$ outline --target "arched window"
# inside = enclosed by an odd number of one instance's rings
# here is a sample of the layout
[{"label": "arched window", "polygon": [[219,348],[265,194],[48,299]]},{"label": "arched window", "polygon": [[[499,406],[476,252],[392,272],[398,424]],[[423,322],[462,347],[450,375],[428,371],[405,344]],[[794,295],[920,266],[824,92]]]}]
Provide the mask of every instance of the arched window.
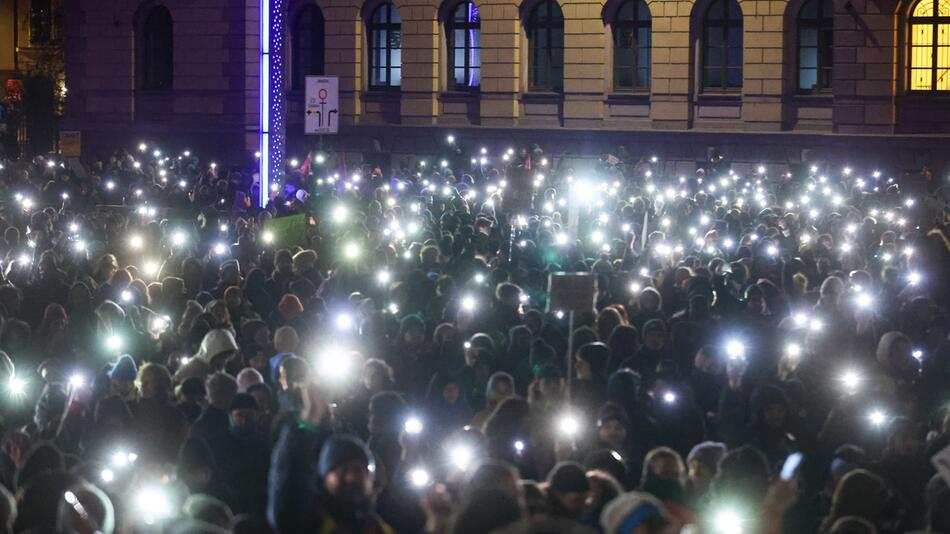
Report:
[{"label": "arched window", "polygon": [[456,6],[446,21],[447,52],[448,60],[448,73],[450,77],[450,85],[456,90],[470,90],[480,87],[480,17],[478,8],[470,1],[465,1]]},{"label": "arched window", "polygon": [[798,91],[803,92],[812,92],[830,89],[832,80],[833,50],[834,7],[833,0],[807,0],[800,8],[797,19],[798,43]]},{"label": "arched window", "polygon": [[142,29],[142,37],[139,42],[140,62],[140,88],[145,89],[160,90],[171,89],[173,84],[173,28],[171,15],[166,7],[158,5],[149,9],[145,17]]},{"label": "arched window", "polygon": [[737,0],[714,0],[707,9],[703,22],[702,75],[702,88],[709,90],[729,90],[741,88],[742,84],[743,42],[742,15]]},{"label": "arched window", "polygon": [[367,25],[368,32],[369,58],[369,84],[370,88],[380,89],[400,86],[401,80],[401,20],[396,6],[391,3],[384,3],[375,9]]},{"label": "arched window", "polygon": [[612,26],[613,36],[614,71],[614,86],[619,89],[649,88],[651,71],[651,43],[652,21],[649,9],[644,0],[626,0],[619,8]]},{"label": "arched window", "polygon": [[950,91],[950,0],[920,0],[913,9],[909,22],[910,29],[909,72],[909,90],[914,91]]},{"label": "arched window", "polygon": [[293,24],[292,43],[292,89],[301,90],[305,88],[305,77],[309,75],[324,75],[325,54],[324,49],[324,18],[321,10],[316,4],[309,4],[299,11]]},{"label": "arched window", "polygon": [[30,5],[30,40],[31,44],[41,44],[48,43],[52,38],[52,17],[51,0],[31,0]]},{"label": "arched window", "polygon": [[546,91],[561,91],[563,87],[563,59],[564,37],[564,21],[562,12],[556,0],[544,0],[533,8],[527,20],[526,29],[528,44],[528,50],[529,90]]}]

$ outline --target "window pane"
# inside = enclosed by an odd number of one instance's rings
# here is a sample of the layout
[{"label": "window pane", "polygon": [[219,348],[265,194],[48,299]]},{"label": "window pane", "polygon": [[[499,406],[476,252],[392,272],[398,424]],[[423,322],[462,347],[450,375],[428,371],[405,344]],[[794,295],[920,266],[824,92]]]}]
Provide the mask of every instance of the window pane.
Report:
[{"label": "window pane", "polygon": [[730,67],[742,67],[742,48],[728,48],[728,56],[727,60]]},{"label": "window pane", "polygon": [[946,0],[936,0],[938,11],[937,16],[941,17],[945,17],[950,16],[950,1]]},{"label": "window pane", "polygon": [[929,69],[911,69],[911,83],[910,90],[931,90],[931,81],[932,71]]},{"label": "window pane", "polygon": [[806,91],[813,90],[817,83],[817,70],[815,69],[799,68],[799,89]]},{"label": "window pane", "polygon": [[937,79],[936,90],[941,91],[945,91],[950,90],[950,69],[937,69]]},{"label": "window pane", "polygon": [[707,68],[704,73],[703,84],[705,87],[709,87],[718,88],[722,87],[722,73],[721,69],[717,68]]},{"label": "window pane", "polygon": [[813,69],[818,67],[818,50],[815,48],[806,48],[804,47],[799,49],[799,66],[802,68]]},{"label": "window pane", "polygon": [[637,71],[637,85],[640,87],[650,87],[650,68],[639,68]]},{"label": "window pane", "polygon": [[390,86],[399,86],[401,83],[401,69],[398,67],[394,67],[390,69]]},{"label": "window pane", "polygon": [[706,59],[705,66],[707,67],[722,66],[724,60],[721,48],[707,48],[705,58]]},{"label": "window pane", "polygon": [[629,68],[616,68],[614,75],[614,82],[616,87],[626,88],[633,87],[633,70]]},{"label": "window pane", "polygon": [[730,67],[728,70],[728,87],[733,88],[737,88],[742,86],[742,71],[741,67],[734,68]]},{"label": "window pane", "polygon": [[799,35],[799,45],[801,46],[814,47],[818,45],[818,33],[817,29],[813,28],[800,28]]},{"label": "window pane", "polygon": [[641,0],[638,3],[638,18],[642,21],[647,21],[651,20],[651,15],[648,7],[645,1]]}]

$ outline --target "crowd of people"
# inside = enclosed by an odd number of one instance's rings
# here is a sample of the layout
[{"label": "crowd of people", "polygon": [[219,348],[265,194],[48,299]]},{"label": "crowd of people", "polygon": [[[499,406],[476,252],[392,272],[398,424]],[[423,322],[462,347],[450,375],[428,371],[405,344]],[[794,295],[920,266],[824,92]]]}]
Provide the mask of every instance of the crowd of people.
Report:
[{"label": "crowd of people", "polygon": [[[860,162],[818,161],[801,164],[733,166],[719,156],[681,177],[674,163],[620,149],[589,161],[560,158],[537,147],[475,146],[451,135],[428,155],[354,164],[341,154],[317,152],[287,163],[286,174],[268,186],[264,208],[254,170],[201,160],[187,150],[172,154],[146,141],[85,165],[53,156],[2,162],[0,169],[0,417],[0,532],[62,533],[163,532],[251,532],[349,534],[605,533],[854,534],[950,531],[950,363],[950,251],[947,192],[940,175],[861,167]],[[568,297],[549,282],[552,273],[579,273]]]}]

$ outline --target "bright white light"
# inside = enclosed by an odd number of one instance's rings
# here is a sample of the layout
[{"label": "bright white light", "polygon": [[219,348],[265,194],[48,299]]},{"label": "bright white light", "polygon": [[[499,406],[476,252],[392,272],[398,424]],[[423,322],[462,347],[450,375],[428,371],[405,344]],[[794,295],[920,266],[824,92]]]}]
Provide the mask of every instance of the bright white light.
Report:
[{"label": "bright white light", "polygon": [[744,344],[737,340],[731,340],[727,342],[726,347],[727,356],[732,360],[737,360],[745,358],[745,348]]},{"label": "bright white light", "polygon": [[228,248],[226,244],[222,243],[218,243],[214,245],[213,250],[216,255],[224,255],[228,250]]},{"label": "bright white light", "polygon": [[873,304],[873,298],[868,294],[863,292],[858,294],[855,300],[858,307],[862,309],[866,309],[870,308]]},{"label": "bright white light", "polygon": [[123,290],[120,294],[120,298],[122,302],[131,302],[133,297],[133,295],[131,291],[127,290]]},{"label": "bright white light", "polygon": [[800,357],[802,353],[802,349],[800,345],[796,343],[792,342],[787,345],[785,352],[788,357],[792,359],[796,359]]},{"label": "bright white light", "polygon": [[766,171],[766,167],[761,165],[757,167],[757,170],[758,174],[764,174]]},{"label": "bright white light", "polygon": [[386,285],[390,282],[392,277],[390,272],[385,270],[377,272],[376,278],[377,282],[381,285]]},{"label": "bright white light", "polygon": [[114,479],[114,473],[111,469],[105,468],[100,473],[100,479],[105,483],[111,483]]},{"label": "bright white light", "polygon": [[513,445],[514,449],[515,449],[516,453],[520,454],[524,451],[525,447],[525,443],[524,442],[520,440],[516,440]]},{"label": "bright white light", "polygon": [[560,417],[557,424],[558,430],[560,434],[566,437],[571,438],[575,437],[580,432],[580,423],[578,419],[571,414],[565,414]]},{"label": "bright white light", "polygon": [[341,330],[350,330],[354,325],[354,321],[351,315],[344,313],[340,313],[336,318],[336,327]]},{"label": "bright white light", "polygon": [[876,427],[879,427],[885,424],[888,418],[885,412],[879,409],[874,409],[869,413],[868,418],[872,425]]},{"label": "bright white light", "polygon": [[477,305],[477,302],[475,298],[469,295],[462,298],[461,302],[461,306],[463,310],[468,311],[474,311]]},{"label": "bright white light", "polygon": [[348,211],[345,205],[337,205],[333,210],[332,214],[332,218],[334,222],[339,223],[345,222],[348,217]]},{"label": "bright white light", "polygon": [[471,464],[474,457],[474,453],[470,447],[463,445],[456,445],[449,451],[450,461],[455,467],[461,470],[466,470]]},{"label": "bright white light", "polygon": [[922,360],[924,354],[922,350],[917,349],[912,351],[912,356],[919,361]]},{"label": "bright white light", "polygon": [[448,135],[446,139],[448,144],[454,144],[456,139],[454,135]]},{"label": "bright white light", "polygon": [[84,387],[86,381],[84,376],[77,373],[70,376],[69,380],[69,384],[71,388],[75,389],[79,389]]},{"label": "bright white light", "polygon": [[809,323],[809,330],[816,332],[823,330],[823,322],[819,319],[812,319]]},{"label": "bright white light", "polygon": [[860,375],[856,371],[850,370],[843,373],[840,379],[843,385],[848,392],[852,393],[856,390],[860,383],[861,379]]},{"label": "bright white light", "polygon": [[425,469],[416,467],[410,470],[408,474],[410,483],[415,487],[418,488],[424,487],[428,485],[431,479],[430,475]]},{"label": "bright white light", "polygon": [[117,335],[113,334],[106,337],[105,342],[105,347],[111,351],[117,351],[121,349],[123,345],[123,341],[121,337]]},{"label": "bright white light", "polygon": [[714,532],[721,534],[743,534],[743,518],[737,511],[729,509],[724,509],[716,512],[713,519],[714,527]]},{"label": "bright white light", "polygon": [[408,434],[412,435],[416,435],[420,434],[423,430],[424,426],[422,421],[418,417],[412,416],[405,421],[404,426],[404,431]]},{"label": "bright white light", "polygon": [[25,394],[27,384],[25,379],[20,378],[13,375],[9,380],[8,389],[11,396],[15,397],[19,397]]},{"label": "bright white light", "polygon": [[670,391],[668,391],[664,393],[662,397],[664,402],[668,404],[672,404],[676,402],[677,398],[676,394]]},{"label": "bright white light", "polygon": [[155,261],[146,261],[143,266],[143,270],[147,276],[154,277],[158,272],[160,268],[160,264]]},{"label": "bright white light", "polygon": [[142,248],[144,245],[144,240],[141,235],[136,234],[129,237],[129,243],[130,247],[137,250]]},{"label": "bright white light", "polygon": [[149,487],[144,489],[136,496],[135,501],[138,511],[138,515],[147,525],[151,525],[157,522],[168,518],[172,516],[174,512],[174,507],[168,494],[160,488],[156,487]]},{"label": "bright white light", "polygon": [[353,260],[359,257],[361,252],[360,248],[358,244],[353,242],[350,242],[344,245],[343,252],[344,258],[349,260]]}]

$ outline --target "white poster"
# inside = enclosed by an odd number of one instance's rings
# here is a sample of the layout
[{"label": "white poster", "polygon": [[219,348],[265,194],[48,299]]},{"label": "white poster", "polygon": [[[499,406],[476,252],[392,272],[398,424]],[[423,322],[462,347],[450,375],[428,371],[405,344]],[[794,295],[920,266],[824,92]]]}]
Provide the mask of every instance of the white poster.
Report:
[{"label": "white poster", "polygon": [[338,132],[339,114],[339,107],[338,78],[326,76],[306,76],[305,124],[305,134],[334,134]]}]

